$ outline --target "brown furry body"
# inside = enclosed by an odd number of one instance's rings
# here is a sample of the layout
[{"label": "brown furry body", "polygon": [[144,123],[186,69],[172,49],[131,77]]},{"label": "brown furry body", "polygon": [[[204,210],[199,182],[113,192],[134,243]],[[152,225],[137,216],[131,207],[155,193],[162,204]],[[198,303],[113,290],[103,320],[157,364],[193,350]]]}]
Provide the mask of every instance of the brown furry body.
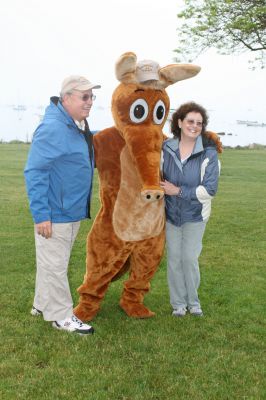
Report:
[{"label": "brown furry body", "polygon": [[[120,305],[129,316],[142,318],[150,317],[155,314],[143,305],[143,297],[150,287],[150,281],[157,269],[164,250],[164,213],[163,192],[159,185],[160,167],[160,155],[163,138],[162,129],[162,124],[153,126],[149,120],[141,128],[125,120],[126,127],[122,133],[115,127],[106,129],[94,136],[95,159],[100,181],[101,208],[96,218],[91,231],[88,236],[87,247],[87,271],[83,283],[78,290],[80,294],[80,302],[74,311],[81,320],[91,320],[98,311],[103,297],[110,283],[127,265],[130,271],[129,279],[125,282]],[[135,93],[136,85],[131,85],[129,94],[128,86],[120,85],[116,93],[115,97],[120,113],[119,118],[126,117],[129,105],[133,102],[139,97],[139,92]],[[151,105],[155,105],[162,98],[169,109],[169,103],[168,96],[161,91],[146,90],[142,95]],[[147,194],[156,195],[156,200],[152,201],[145,199]],[[129,104],[123,98],[123,106],[118,100],[120,96],[131,99]]]}]

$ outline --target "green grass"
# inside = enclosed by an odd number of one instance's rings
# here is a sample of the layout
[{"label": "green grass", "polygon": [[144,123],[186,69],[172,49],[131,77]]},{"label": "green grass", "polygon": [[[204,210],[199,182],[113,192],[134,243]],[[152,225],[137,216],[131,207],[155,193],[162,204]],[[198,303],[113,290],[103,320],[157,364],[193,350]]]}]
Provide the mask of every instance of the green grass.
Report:
[{"label": "green grass", "polygon": [[[205,318],[187,316],[181,319],[171,317],[166,280],[166,265],[164,259],[152,283],[152,289],[146,297],[145,303],[156,312],[156,317],[149,320],[136,320],[128,318],[119,308],[118,303],[122,287],[122,279],[111,285],[98,315],[93,322],[96,332],[92,337],[81,337],[57,331],[40,318],[32,318],[29,313],[33,301],[35,274],[35,254],[33,236],[33,227],[24,187],[23,170],[29,146],[21,144],[1,144],[0,149],[0,256],[1,270],[0,293],[0,336],[1,340],[0,395],[1,400],[26,399],[77,399],[106,400],[194,399],[198,400],[219,399],[265,399],[265,281],[266,237],[265,233],[266,205],[266,154],[265,150],[225,150],[221,157],[222,169],[218,194],[213,202],[212,216],[208,224],[204,239],[204,248],[200,259],[202,283],[200,289],[200,296]],[[83,221],[71,258],[69,276],[74,302],[79,300],[75,289],[81,284],[85,270],[85,241],[92,222]],[[96,175],[93,208],[93,216],[98,211],[98,192]]]}]

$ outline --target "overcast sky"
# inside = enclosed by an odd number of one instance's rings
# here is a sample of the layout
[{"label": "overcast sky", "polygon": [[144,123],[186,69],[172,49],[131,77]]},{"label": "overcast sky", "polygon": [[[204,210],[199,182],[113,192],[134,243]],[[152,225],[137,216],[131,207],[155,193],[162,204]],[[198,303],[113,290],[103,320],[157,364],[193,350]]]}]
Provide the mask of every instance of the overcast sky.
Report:
[{"label": "overcast sky", "polygon": [[[162,67],[173,62],[173,50],[177,45],[177,20],[176,15],[180,10],[183,1],[128,0],[2,0],[0,19],[1,53],[1,97],[0,104],[48,104],[50,95],[58,95],[63,78],[71,74],[81,74],[87,76],[91,81],[102,84],[102,89],[95,91],[97,95],[95,107],[107,107],[110,103],[111,95],[117,84],[114,74],[114,65],[119,56],[126,51],[134,51],[139,59],[155,59]],[[197,77],[179,83],[167,89],[171,99],[171,107],[176,108],[180,103],[192,99],[202,103],[207,108],[221,108],[227,113],[237,109],[259,108],[261,113],[265,111],[265,70],[250,71],[247,64],[248,56],[218,56],[215,51],[210,51],[194,62],[201,66],[202,70]]]}]

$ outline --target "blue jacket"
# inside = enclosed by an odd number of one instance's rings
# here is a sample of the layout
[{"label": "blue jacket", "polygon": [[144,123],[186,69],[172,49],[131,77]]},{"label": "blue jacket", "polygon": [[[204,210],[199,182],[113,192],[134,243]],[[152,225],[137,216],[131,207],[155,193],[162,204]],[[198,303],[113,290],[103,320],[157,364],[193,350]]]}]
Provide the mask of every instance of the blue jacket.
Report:
[{"label": "blue jacket", "polygon": [[177,186],[181,187],[181,192],[179,196],[165,196],[166,210],[166,220],[176,226],[180,226],[187,222],[207,221],[211,212],[211,201],[217,190],[220,170],[220,165],[215,145],[212,141],[204,143],[201,134],[197,139],[191,156],[182,164],[180,159],[179,146],[179,139],[175,138],[166,140],[163,145],[163,178]]},{"label": "blue jacket", "polygon": [[33,139],[26,166],[24,171],[31,212],[35,223],[38,223],[49,220],[53,222],[59,223],[79,221],[89,216],[89,208],[91,193],[94,166],[93,153],[89,157],[89,149],[84,134],[78,128],[74,121],[66,111],[56,97],[52,97],[49,105],[46,109],[43,120],[34,133]]}]

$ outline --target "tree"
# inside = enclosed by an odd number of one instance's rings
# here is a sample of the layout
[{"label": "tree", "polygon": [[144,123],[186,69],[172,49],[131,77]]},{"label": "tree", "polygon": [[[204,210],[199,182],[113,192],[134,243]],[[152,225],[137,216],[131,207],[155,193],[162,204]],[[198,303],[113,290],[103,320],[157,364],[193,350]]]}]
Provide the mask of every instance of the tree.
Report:
[{"label": "tree", "polygon": [[181,25],[177,28],[178,34],[178,48],[174,50],[177,62],[186,60],[190,62],[207,49],[211,47],[215,47],[219,53],[224,54],[241,53],[245,51],[256,52],[255,62],[260,63],[262,69],[265,65],[266,35],[266,0],[184,0],[184,9],[177,16]]}]

